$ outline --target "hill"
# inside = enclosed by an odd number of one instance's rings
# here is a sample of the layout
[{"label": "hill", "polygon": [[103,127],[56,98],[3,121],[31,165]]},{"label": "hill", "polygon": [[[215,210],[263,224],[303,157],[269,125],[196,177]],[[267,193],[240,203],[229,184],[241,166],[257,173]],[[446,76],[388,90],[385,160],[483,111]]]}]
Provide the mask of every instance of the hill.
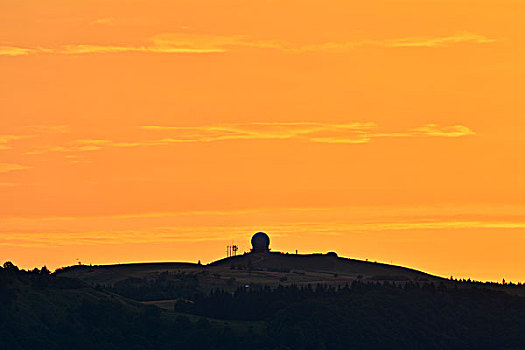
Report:
[{"label": "hill", "polygon": [[178,297],[189,297],[195,293],[208,293],[216,288],[232,292],[239,286],[267,285],[274,288],[278,286],[318,284],[341,285],[350,284],[356,280],[375,282],[380,281],[395,281],[402,282],[413,281],[428,282],[432,281],[439,282],[442,278],[404,267],[337,257],[336,253],[303,255],[274,253],[264,253],[260,254],[246,254],[223,259],[207,265],[184,263],[150,263],[95,266],[73,266],[58,270],[57,275],[80,279],[93,285],[101,285],[114,291],[139,300],[153,300],[172,299]]},{"label": "hill", "polygon": [[101,288],[94,288],[78,279],[62,277],[35,270],[31,272],[21,270],[7,262],[0,270],[0,349],[13,350],[22,349],[186,349],[226,349],[240,342],[247,344],[247,348],[257,349],[259,345],[251,340],[255,331],[260,330],[261,326],[259,322],[227,322],[173,312],[166,312],[154,306],[149,306],[118,295]]},{"label": "hill", "polygon": [[[265,273],[286,274],[291,272],[256,271],[222,266],[227,260],[212,266],[160,264],[148,264],[105,267],[71,267],[53,275],[40,271],[21,271],[10,265],[0,269],[0,349],[370,349],[522,349],[525,342],[525,298],[494,290],[478,284],[453,282],[440,279],[389,281],[381,281],[363,278],[353,280],[351,284],[316,283],[268,285],[259,284],[232,286],[233,292],[221,288],[208,291],[200,285],[199,275],[209,276],[208,268],[235,273]],[[67,274],[103,275],[108,281],[108,268],[111,276],[119,271],[127,271],[124,279],[113,277],[114,283],[106,285],[91,285],[78,279],[63,276]],[[153,296],[161,297],[166,293],[172,293],[176,301],[165,310],[125,297],[130,295],[137,300],[147,300]],[[159,272],[166,268],[173,268],[174,272]],[[520,286],[503,286],[502,288],[524,288]],[[242,259],[228,260],[239,263]],[[161,298],[156,302],[167,302]],[[312,276],[321,272],[311,272]]]},{"label": "hill", "polygon": [[250,253],[227,258],[211,263],[210,266],[228,266],[234,269],[249,270],[264,270],[286,272],[294,271],[311,272],[315,272],[329,274],[336,274],[352,279],[362,278],[376,280],[391,280],[406,281],[417,280],[424,281],[437,280],[441,278],[420,271],[398,266],[338,257],[336,253],[332,252],[325,254],[311,254],[305,255],[274,252],[269,253],[253,254]]}]

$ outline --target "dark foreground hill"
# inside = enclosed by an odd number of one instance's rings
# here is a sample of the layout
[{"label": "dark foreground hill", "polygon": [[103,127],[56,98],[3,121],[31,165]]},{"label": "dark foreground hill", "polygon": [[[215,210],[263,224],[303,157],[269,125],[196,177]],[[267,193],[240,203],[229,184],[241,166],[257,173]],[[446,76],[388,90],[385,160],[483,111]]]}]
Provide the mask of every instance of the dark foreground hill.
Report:
[{"label": "dark foreground hill", "polygon": [[[0,270],[0,349],[525,349],[525,298],[519,296],[524,286],[498,286],[497,291],[490,285],[449,281],[408,269],[364,262],[342,260],[331,254],[279,265],[289,257],[254,259],[255,255],[220,261],[210,266],[187,264],[137,264],[93,267],[81,266],[66,268],[55,274],[21,271],[10,265]],[[145,304],[160,304],[164,309]]]},{"label": "dark foreground hill", "polygon": [[187,316],[176,313],[168,313],[154,306],[148,306],[119,296],[99,288],[93,288],[80,280],[54,276],[37,271],[31,272],[21,271],[10,264],[7,268],[0,267],[0,350],[33,349],[189,349],[229,349],[237,343],[242,343],[253,349],[259,348],[261,339],[253,338],[249,332],[253,333],[254,328],[260,328],[260,324],[256,322],[251,323],[252,328],[241,322],[231,322],[227,324],[206,318]]}]

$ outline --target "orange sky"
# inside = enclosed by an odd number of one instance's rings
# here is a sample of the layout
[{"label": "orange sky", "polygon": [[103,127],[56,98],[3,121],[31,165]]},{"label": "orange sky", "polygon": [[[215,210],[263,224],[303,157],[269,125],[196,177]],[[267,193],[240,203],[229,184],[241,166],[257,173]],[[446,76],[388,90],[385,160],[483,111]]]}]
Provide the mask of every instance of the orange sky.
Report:
[{"label": "orange sky", "polygon": [[208,0],[101,0],[3,0],[0,4],[0,260],[10,260],[25,268],[47,264],[53,268],[78,262],[99,264],[139,261],[211,261],[225,255],[225,246],[234,239],[241,251],[248,250],[251,233],[261,230],[269,232],[274,250],[308,252],[338,251],[339,255],[409,266],[435,274],[480,279],[525,281],[525,163],[522,156],[525,149],[525,38],[523,34],[525,2],[517,0],[374,0],[360,1]]}]

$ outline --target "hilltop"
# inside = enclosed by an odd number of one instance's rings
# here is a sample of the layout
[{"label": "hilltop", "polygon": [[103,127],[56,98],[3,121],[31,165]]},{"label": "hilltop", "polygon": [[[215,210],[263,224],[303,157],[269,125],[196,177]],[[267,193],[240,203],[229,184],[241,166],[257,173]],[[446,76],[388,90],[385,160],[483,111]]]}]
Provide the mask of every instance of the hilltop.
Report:
[{"label": "hilltop", "polygon": [[399,266],[353,259],[338,257],[335,252],[331,252],[324,254],[311,254],[305,255],[282,253],[276,252],[274,253],[270,252],[266,254],[245,254],[231,257],[219,260],[210,264],[211,267],[220,266],[227,266],[234,269],[249,270],[264,270],[286,272],[294,271],[315,272],[331,274],[336,274],[342,277],[354,279],[388,280],[407,281],[416,280],[423,281],[438,280],[441,278],[419,271]]},{"label": "hilltop", "polygon": [[338,257],[334,252],[326,254],[311,254],[307,255],[272,253],[251,253],[226,258],[204,265],[185,263],[151,263],[87,266],[72,266],[56,271],[57,276],[76,278],[92,285],[100,285],[131,298],[146,301],[161,301],[158,305],[171,308],[178,298],[185,298],[197,293],[208,293],[213,290],[220,289],[231,292],[241,286],[251,286],[262,285],[274,288],[278,286],[327,284],[325,285],[344,286],[358,280],[370,283],[389,281],[398,283],[415,282],[427,283],[432,282],[438,283],[444,279],[419,271],[403,267]]},{"label": "hilltop", "polygon": [[[406,282],[441,282],[442,278],[419,271],[399,266],[339,257],[334,251],[324,254],[292,254],[269,251],[270,239],[264,232],[258,232],[252,238],[252,252],[228,257],[205,265],[186,263],[149,263],[91,266],[72,266],[58,270],[56,275],[78,278],[91,284],[118,287],[128,284],[139,285],[144,289],[148,281],[156,280],[160,277],[165,284],[171,281],[179,286],[179,292],[183,289],[206,293],[217,288],[232,291],[240,286],[251,285],[266,285],[274,287],[278,285],[301,285],[314,284],[345,285],[357,280],[373,282],[385,281]],[[170,298],[169,293],[164,293],[164,298]]]},{"label": "hilltop", "polygon": [[[242,269],[220,266],[199,266],[183,264],[136,264],[106,267],[73,267],[56,274],[20,271],[11,267],[0,269],[0,347],[7,349],[261,349],[499,349],[522,349],[525,342],[525,298],[470,284],[432,280],[378,281],[357,278],[350,284],[308,283],[300,285],[283,283],[274,285],[254,284],[247,288],[229,279],[233,292],[218,288],[205,293],[200,277],[209,275],[208,269],[220,269],[234,273],[251,273]],[[87,275],[103,273],[106,279],[119,271],[134,275],[139,272],[151,277],[126,277],[108,285],[95,285],[62,275],[75,273]],[[164,304],[165,310],[149,305],[153,303],[167,303],[165,292],[175,297],[171,305]],[[178,272],[157,272],[165,267],[178,268]],[[229,261],[240,262],[241,258],[221,261],[219,265]],[[251,270],[252,274],[272,272]]]},{"label": "hilltop", "polygon": [[94,266],[77,265],[63,268],[50,275],[48,270],[22,271],[7,262],[0,271],[0,346],[9,349],[92,349],[354,349],[522,349],[525,342],[525,298],[523,285],[500,285],[466,281],[453,281],[404,267],[339,257],[334,253],[302,255],[270,252],[268,235],[257,233],[252,240],[251,253],[224,258],[206,265],[187,263],[144,263]]}]

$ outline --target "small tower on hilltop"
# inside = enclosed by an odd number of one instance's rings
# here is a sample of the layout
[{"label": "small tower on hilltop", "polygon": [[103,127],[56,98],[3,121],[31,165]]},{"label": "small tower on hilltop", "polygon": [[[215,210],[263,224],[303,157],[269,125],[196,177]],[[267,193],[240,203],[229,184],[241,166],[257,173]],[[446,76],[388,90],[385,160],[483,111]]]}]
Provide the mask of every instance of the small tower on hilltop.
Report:
[{"label": "small tower on hilltop", "polygon": [[262,232],[258,232],[253,235],[253,236],[251,240],[252,247],[251,252],[254,253],[269,253],[270,249],[269,248],[270,241],[269,237],[266,233]]},{"label": "small tower on hilltop", "polygon": [[238,247],[237,245],[233,244],[231,245],[227,245],[226,249],[227,255],[227,257],[232,257],[237,255]]}]

